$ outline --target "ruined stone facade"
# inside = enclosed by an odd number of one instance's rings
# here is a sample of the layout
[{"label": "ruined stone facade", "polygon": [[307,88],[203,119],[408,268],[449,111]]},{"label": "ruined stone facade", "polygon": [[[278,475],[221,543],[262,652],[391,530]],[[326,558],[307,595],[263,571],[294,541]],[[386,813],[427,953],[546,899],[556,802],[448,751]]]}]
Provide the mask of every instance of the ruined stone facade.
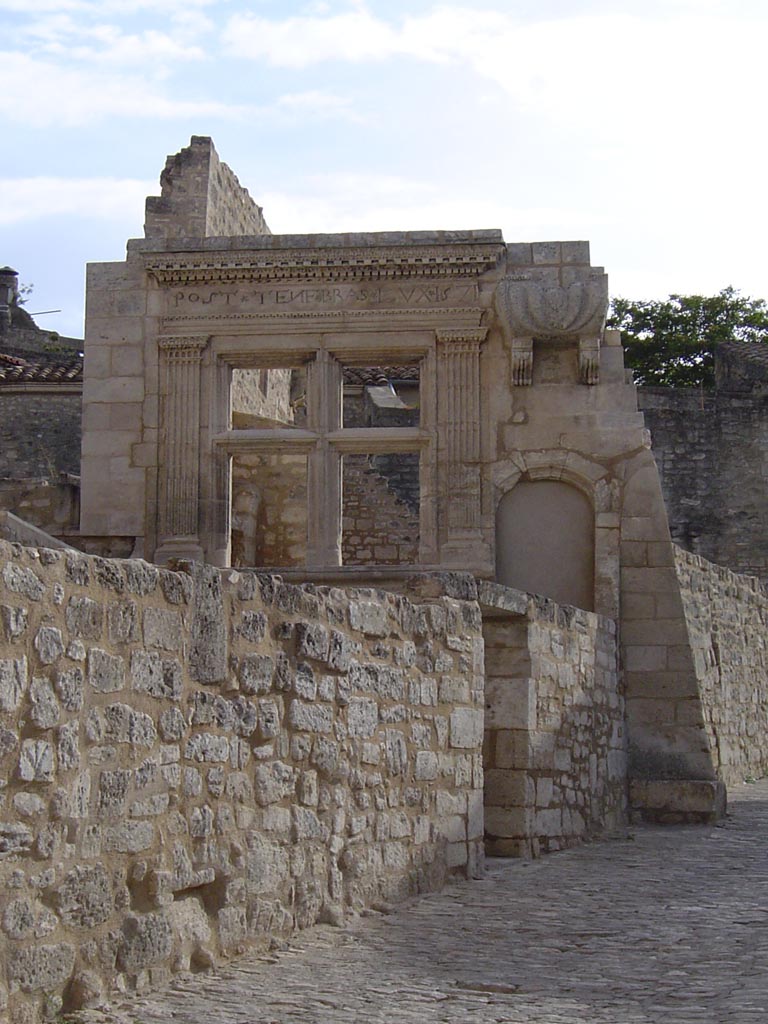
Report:
[{"label": "ruined stone facade", "polygon": [[[7,1002],[20,1017],[49,1005],[84,1005],[111,984],[142,987],[301,926],[480,869],[482,836],[489,854],[532,855],[565,847],[633,818],[710,822],[723,813],[726,783],[767,772],[764,633],[767,599],[758,585],[682,552],[673,544],[656,461],[617,334],[604,329],[608,281],[581,241],[507,244],[497,231],[272,236],[259,209],[202,137],[189,147],[167,161],[161,197],[148,199],[146,238],[129,242],[126,261],[89,267],[85,350],[80,544],[134,557],[126,562],[3,546],[0,756],[10,784],[0,795],[9,883],[19,889],[20,926],[5,925]],[[108,911],[87,943],[60,908],[91,903],[79,873],[106,857],[112,868],[101,890]],[[41,540],[6,516],[4,535],[27,543]],[[41,875],[38,860],[63,863]]]}]

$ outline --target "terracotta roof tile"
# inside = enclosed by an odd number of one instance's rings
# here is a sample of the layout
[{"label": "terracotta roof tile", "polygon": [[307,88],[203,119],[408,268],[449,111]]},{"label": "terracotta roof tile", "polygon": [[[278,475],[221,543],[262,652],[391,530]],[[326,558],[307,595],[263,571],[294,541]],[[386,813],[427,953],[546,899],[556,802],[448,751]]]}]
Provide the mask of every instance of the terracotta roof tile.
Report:
[{"label": "terracotta roof tile", "polygon": [[4,385],[28,384],[58,384],[81,383],[83,379],[83,360],[79,359],[65,363],[52,363],[48,364],[28,362],[14,357],[5,356],[0,359],[0,387]]}]

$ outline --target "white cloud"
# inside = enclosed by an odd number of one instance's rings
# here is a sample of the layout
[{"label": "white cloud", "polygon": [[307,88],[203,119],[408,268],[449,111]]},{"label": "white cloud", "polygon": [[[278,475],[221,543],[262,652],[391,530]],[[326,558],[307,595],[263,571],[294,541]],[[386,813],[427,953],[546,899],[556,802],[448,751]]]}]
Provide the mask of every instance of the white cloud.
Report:
[{"label": "white cloud", "polygon": [[51,61],[43,61],[17,53],[0,53],[0,93],[14,97],[14,102],[5,107],[6,116],[23,123],[39,127],[53,124],[80,125],[96,121],[106,116],[126,116],[167,119],[176,117],[205,116],[230,119],[243,116],[247,109],[209,100],[174,99],[162,94],[154,85],[134,76],[60,67]]},{"label": "white cloud", "polygon": [[137,220],[135,214],[142,215],[145,196],[157,191],[156,183],[132,179],[106,178],[68,178],[40,176],[30,178],[0,179],[0,224],[8,225],[51,217],[75,215],[79,218],[123,221],[127,219]]}]

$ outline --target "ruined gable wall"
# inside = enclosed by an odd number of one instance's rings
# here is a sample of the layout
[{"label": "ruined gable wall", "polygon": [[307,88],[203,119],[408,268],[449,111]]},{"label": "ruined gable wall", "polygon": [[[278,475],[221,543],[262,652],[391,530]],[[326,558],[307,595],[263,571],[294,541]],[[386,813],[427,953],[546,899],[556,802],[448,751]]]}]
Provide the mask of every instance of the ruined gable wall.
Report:
[{"label": "ruined gable wall", "polygon": [[338,921],[349,911],[439,886],[448,875],[476,872],[482,842],[482,638],[477,604],[438,596],[419,605],[380,591],[351,591],[283,585],[278,578],[196,568],[193,575],[165,571],[139,561],[108,561],[77,554],[24,548],[0,544],[0,768],[6,784],[0,792],[0,886],[7,897],[0,925],[0,1018],[26,1024],[62,1008],[93,1004],[113,983],[129,988],[162,985],[174,971],[200,968],[318,921]]},{"label": "ruined gable wall", "polygon": [[638,388],[639,405],[651,434],[653,451],[659,471],[673,540],[685,549],[738,572],[756,575],[768,583],[768,533],[765,510],[765,481],[768,470],[768,398],[746,394],[703,393],[695,389]]},{"label": "ruined gable wall", "polygon": [[710,563],[701,557],[676,548],[675,563],[700,691],[702,713],[717,759],[719,774],[728,785],[736,784],[749,777],[759,778],[768,774],[768,705],[766,701],[766,678],[768,674],[768,595],[756,580]]},{"label": "ruined gable wall", "polygon": [[260,208],[227,165],[221,162],[210,138],[193,136],[190,145],[174,155],[168,157],[161,177],[162,193],[160,197],[147,197],[145,232],[146,238],[200,238],[216,236],[235,236],[269,234],[269,230]]}]

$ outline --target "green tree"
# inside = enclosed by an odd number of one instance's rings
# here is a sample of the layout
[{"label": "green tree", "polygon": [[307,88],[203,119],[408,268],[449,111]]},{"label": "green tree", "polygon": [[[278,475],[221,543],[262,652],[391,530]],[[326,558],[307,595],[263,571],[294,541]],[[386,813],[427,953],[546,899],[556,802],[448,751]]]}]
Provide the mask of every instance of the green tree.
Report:
[{"label": "green tree", "polygon": [[621,331],[626,365],[634,370],[636,382],[644,385],[690,387],[712,387],[714,383],[714,352],[718,344],[726,342],[768,342],[768,306],[764,300],[744,297],[730,286],[713,296],[671,294],[667,300],[635,301],[614,297],[610,306],[607,326]]}]

